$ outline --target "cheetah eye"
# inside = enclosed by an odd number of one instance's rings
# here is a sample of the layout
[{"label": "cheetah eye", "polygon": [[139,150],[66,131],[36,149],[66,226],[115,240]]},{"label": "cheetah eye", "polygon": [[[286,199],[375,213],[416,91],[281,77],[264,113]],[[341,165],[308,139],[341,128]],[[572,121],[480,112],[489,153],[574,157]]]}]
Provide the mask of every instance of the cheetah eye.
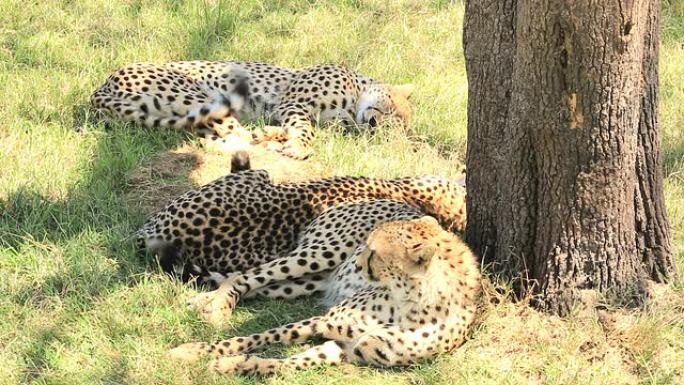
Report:
[{"label": "cheetah eye", "polygon": [[371,117],[368,122],[368,125],[372,128],[373,128],[377,126],[377,121],[375,117]]}]

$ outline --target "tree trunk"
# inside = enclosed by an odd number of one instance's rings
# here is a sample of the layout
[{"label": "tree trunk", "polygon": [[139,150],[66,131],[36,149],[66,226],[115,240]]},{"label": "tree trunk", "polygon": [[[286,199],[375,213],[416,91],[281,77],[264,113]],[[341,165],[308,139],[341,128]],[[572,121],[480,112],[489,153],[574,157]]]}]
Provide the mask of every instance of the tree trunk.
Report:
[{"label": "tree trunk", "polygon": [[570,309],[583,289],[593,289],[623,301],[638,300],[645,279],[663,282],[676,274],[663,196],[660,145],[656,112],[659,2],[652,0],[574,0],[468,0],[466,6],[464,42],[469,85],[467,166],[468,210],[467,240],[495,273],[519,279],[520,289],[533,289],[542,307],[561,314]]}]

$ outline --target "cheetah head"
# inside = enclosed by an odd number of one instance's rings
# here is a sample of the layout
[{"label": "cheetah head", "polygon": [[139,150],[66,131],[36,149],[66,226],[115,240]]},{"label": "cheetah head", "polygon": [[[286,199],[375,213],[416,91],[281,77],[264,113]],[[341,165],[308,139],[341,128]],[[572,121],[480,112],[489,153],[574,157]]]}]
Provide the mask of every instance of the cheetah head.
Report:
[{"label": "cheetah head", "polygon": [[380,225],[369,235],[365,244],[359,248],[356,254],[356,263],[368,280],[388,289],[403,301],[410,301],[425,304],[446,304],[450,301],[456,301],[460,303],[471,303],[479,289],[480,274],[477,259],[470,249],[458,236],[443,229],[435,218],[428,216],[418,219],[388,222]]},{"label": "cheetah head", "polygon": [[391,123],[399,125],[405,125],[411,117],[411,109],[409,98],[413,90],[413,86],[408,84],[404,85],[395,86],[383,84],[371,84],[360,97],[357,105],[356,120],[357,124],[367,124],[372,127],[387,123]]},{"label": "cheetah head", "polygon": [[427,273],[437,250],[436,243],[439,236],[445,232],[434,217],[426,216],[419,219],[388,222],[380,225],[370,234],[365,244],[357,254],[357,263],[370,281],[388,284],[406,281],[423,276]]}]

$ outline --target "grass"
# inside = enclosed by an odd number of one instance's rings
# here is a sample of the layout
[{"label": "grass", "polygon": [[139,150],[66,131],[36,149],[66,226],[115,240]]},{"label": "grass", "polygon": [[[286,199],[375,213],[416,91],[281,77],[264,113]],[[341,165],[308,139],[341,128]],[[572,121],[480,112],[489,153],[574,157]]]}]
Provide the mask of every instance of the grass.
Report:
[{"label": "grass", "polygon": [[[220,377],[207,373],[201,365],[179,365],[164,358],[165,350],[181,342],[256,331],[315,313],[312,302],[251,301],[240,307],[227,331],[212,329],[181,304],[194,290],[162,277],[151,264],[136,257],[130,236],[154,204],[144,197],[165,197],[220,174],[228,166],[220,156],[169,155],[176,147],[187,148],[188,139],[177,133],[134,130],[122,125],[108,131],[88,119],[87,97],[115,67],[134,61],[236,58],[271,62],[294,67],[327,61],[343,63],[363,73],[393,83],[413,82],[417,86],[415,119],[409,132],[352,137],[328,129],[318,139],[315,158],[327,173],[385,177],[424,173],[454,175],[465,154],[466,82],[461,42],[462,2],[406,0],[267,1],[243,0],[194,2],[129,0],[120,2],[90,0],[37,2],[2,0],[0,18],[0,301],[0,384],[250,384],[264,381],[271,384],[449,384],[453,383],[648,384],[681,383],[684,373],[684,281],[679,280],[640,313],[613,309],[599,312],[580,309],[565,319],[548,316],[507,299],[505,286],[488,284],[481,318],[470,341],[452,354],[410,369],[384,370],[346,366],[287,373],[267,379]],[[684,1],[664,2],[661,60],[661,123],[666,176],[666,195],[680,269],[684,272],[684,75]]]}]

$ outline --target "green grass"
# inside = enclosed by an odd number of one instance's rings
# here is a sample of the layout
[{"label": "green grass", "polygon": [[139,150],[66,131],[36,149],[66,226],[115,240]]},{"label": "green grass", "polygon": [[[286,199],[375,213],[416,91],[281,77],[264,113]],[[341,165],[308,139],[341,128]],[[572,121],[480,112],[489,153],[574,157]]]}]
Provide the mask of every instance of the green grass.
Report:
[{"label": "green grass", "polygon": [[[413,82],[416,86],[414,120],[408,132],[350,138],[329,129],[318,138],[315,158],[337,174],[360,174],[383,177],[425,173],[454,175],[465,154],[466,81],[461,42],[463,7],[462,2],[407,0],[266,1],[246,0],[196,2],[131,0],[119,2],[88,0],[35,2],[0,0],[0,335],[0,384],[172,384],[257,383],[263,380],[241,377],[220,377],[207,373],[201,365],[180,365],[165,358],[167,349],[181,342],[252,332],[315,313],[311,302],[250,301],[240,306],[228,331],[213,330],[182,305],[194,290],[162,277],[150,263],[137,258],[129,235],[144,221],[144,213],[128,205],[129,175],[154,155],[171,149],[188,140],[180,134],[133,130],[122,125],[108,131],[88,119],[87,98],[114,68],[129,62],[229,58],[266,61],[294,67],[323,62],[341,62],[365,74],[393,83]],[[345,366],[282,374],[262,381],[273,384],[352,383],[375,384],[526,383],[678,383],[684,374],[683,280],[641,313],[612,311],[613,323],[593,313],[580,312],[563,320],[534,312],[522,304],[514,304],[490,288],[480,322],[466,346],[433,362],[402,370],[382,370]],[[666,175],[666,194],[680,268],[684,270],[684,1],[665,2],[661,57],[661,123]]]}]

